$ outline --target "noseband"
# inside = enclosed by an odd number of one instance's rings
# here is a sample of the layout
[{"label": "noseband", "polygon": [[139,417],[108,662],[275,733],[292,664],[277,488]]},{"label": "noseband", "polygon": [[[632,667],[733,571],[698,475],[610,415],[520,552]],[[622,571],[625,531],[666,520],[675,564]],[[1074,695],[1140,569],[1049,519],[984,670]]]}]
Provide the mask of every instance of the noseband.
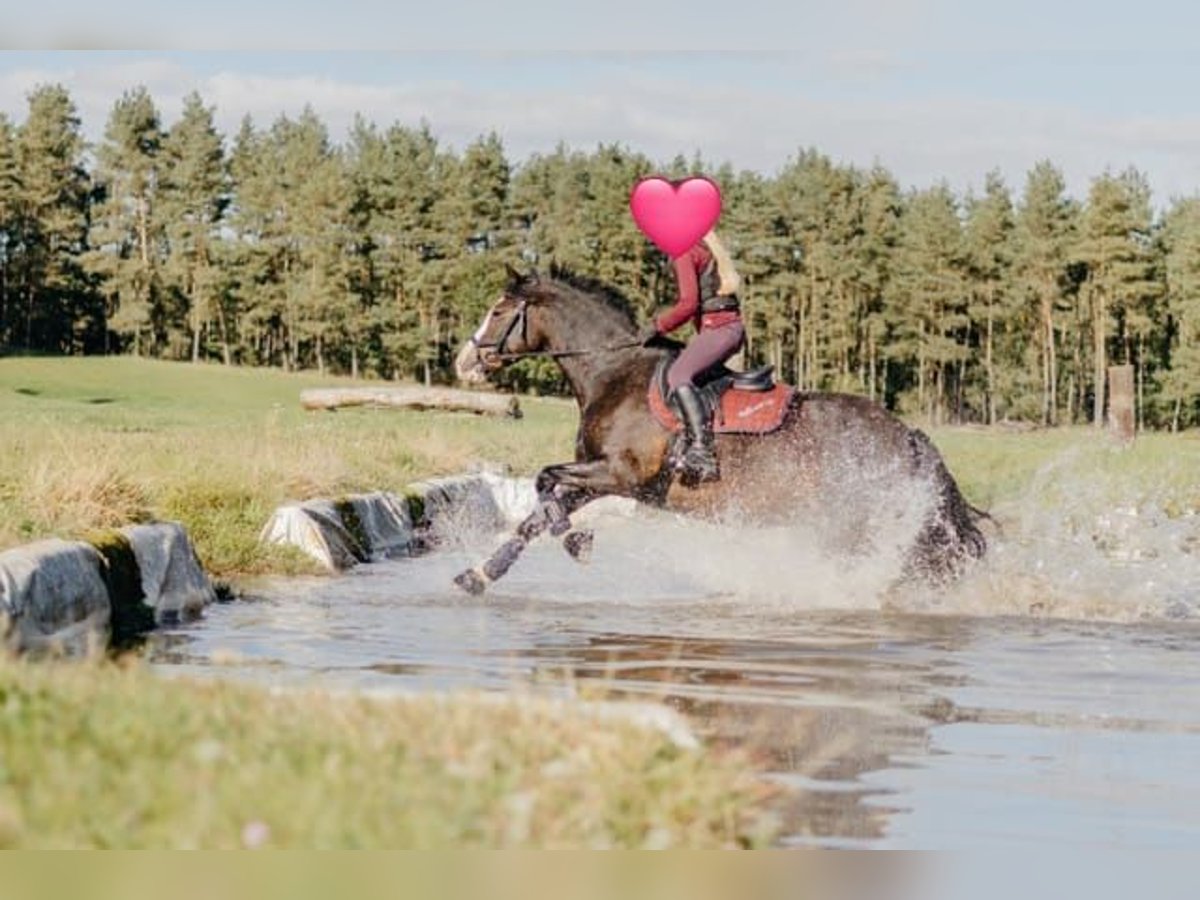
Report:
[{"label": "noseband", "polygon": [[522,343],[528,342],[528,317],[527,313],[528,301],[520,300],[515,312],[498,340],[486,343],[482,342],[473,334],[468,341],[478,350],[493,350],[496,356],[502,358],[518,358],[524,354],[506,353],[505,346],[519,327]]}]

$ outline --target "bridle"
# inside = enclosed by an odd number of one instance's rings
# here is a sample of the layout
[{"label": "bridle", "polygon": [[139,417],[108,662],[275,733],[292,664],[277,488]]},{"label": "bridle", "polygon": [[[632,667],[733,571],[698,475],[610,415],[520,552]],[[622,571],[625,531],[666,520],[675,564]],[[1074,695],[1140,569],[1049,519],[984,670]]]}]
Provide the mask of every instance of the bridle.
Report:
[{"label": "bridle", "polygon": [[532,352],[514,354],[505,352],[505,347],[515,331],[520,327],[522,343],[527,342],[528,334],[528,317],[527,313],[528,301],[523,299],[519,301],[515,312],[497,341],[484,343],[480,341],[477,334],[473,334],[468,342],[478,350],[493,350],[496,357],[500,359],[510,359],[532,354]]},{"label": "bridle", "polygon": [[480,341],[476,333],[469,338],[469,342],[477,351],[490,350],[495,358],[504,361],[511,361],[534,357],[563,358],[629,349],[641,346],[641,342],[636,340],[601,347],[554,351],[555,350],[529,350],[514,352],[509,352],[505,349],[508,342],[519,328],[522,342],[527,344],[528,336],[528,300],[522,299],[518,303],[513,315],[497,340],[488,342]]}]

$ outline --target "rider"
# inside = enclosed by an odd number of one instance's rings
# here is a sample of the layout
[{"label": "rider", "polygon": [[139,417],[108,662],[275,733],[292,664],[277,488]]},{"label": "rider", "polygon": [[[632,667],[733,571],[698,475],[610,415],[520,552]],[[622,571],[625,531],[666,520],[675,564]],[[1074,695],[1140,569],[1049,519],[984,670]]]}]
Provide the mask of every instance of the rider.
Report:
[{"label": "rider", "polygon": [[674,306],[648,324],[640,335],[645,344],[692,321],[698,332],[673,363],[668,372],[668,400],[685,426],[687,445],[676,464],[690,481],[705,482],[719,480],[719,469],[709,417],[697,389],[696,378],[735,355],[744,343],[745,334],[736,293],[741,282],[731,256],[711,229],[692,247],[672,260],[679,294]]}]

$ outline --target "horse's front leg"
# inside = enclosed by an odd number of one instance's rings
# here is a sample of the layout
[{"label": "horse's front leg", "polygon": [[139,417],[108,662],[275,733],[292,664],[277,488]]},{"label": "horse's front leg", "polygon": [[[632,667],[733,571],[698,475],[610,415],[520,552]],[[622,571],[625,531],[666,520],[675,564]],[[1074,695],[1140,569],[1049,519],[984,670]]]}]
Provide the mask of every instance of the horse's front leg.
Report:
[{"label": "horse's front leg", "polygon": [[[456,585],[472,594],[483,593],[488,582],[499,580],[508,571],[531,541],[547,530],[557,536],[570,530],[570,515],[598,496],[619,491],[623,483],[604,461],[549,466],[539,474],[536,481],[539,507],[518,526],[513,536],[506,541],[479,567],[466,570],[455,578]],[[586,535],[568,535],[564,545],[576,559],[585,555],[591,544]]]}]

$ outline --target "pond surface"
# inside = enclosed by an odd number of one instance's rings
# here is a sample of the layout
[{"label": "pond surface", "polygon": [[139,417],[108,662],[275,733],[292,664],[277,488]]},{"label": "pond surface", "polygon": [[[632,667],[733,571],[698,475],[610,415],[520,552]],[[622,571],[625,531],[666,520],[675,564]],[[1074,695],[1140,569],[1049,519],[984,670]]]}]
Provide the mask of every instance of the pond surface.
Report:
[{"label": "pond surface", "polygon": [[550,540],[535,546],[485,598],[466,597],[451,586],[451,577],[490,548],[495,535],[461,534],[442,553],[366,566],[340,577],[262,581],[248,586],[251,599],[211,607],[204,620],[157,636],[150,657],[163,670],[375,690],[522,689],[563,694],[583,682],[600,682],[616,692],[675,707],[708,740],[751,747],[763,773],[796,789],[786,808],[786,845],[844,848],[1197,848],[1200,841],[1200,563],[1194,553],[1197,521],[1144,518],[1074,538],[1060,532],[998,541],[987,566],[947,593],[888,591],[889,567],[876,560],[820,560],[795,533],[736,530],[658,517],[603,515],[593,517],[597,545],[591,563],[580,567]]}]

